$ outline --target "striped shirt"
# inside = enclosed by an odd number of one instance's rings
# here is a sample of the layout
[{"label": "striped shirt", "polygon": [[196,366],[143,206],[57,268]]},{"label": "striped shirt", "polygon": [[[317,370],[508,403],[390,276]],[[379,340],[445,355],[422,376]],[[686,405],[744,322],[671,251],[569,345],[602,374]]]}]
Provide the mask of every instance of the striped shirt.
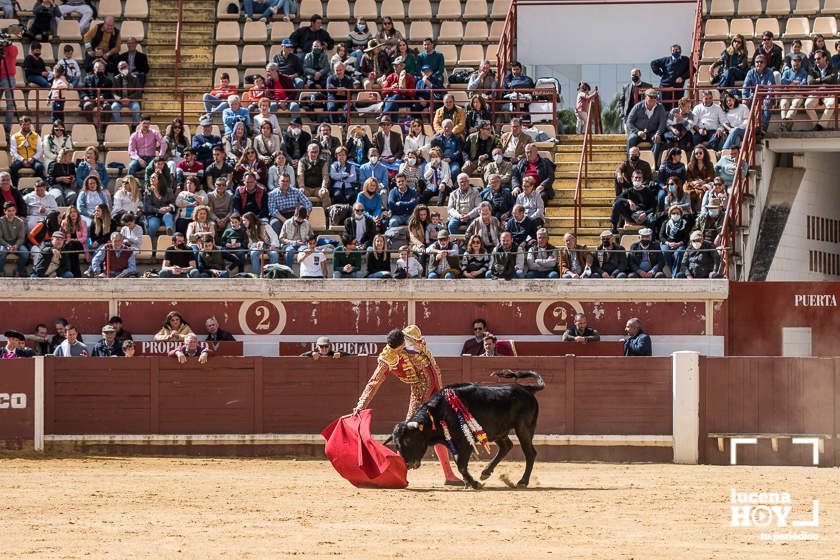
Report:
[{"label": "striped shirt", "polygon": [[290,187],[285,194],[279,187],[269,193],[268,200],[269,215],[273,217],[289,210],[293,210],[300,206],[304,206],[307,210],[307,212],[311,211],[312,205],[311,201],[306,197],[300,189]]}]

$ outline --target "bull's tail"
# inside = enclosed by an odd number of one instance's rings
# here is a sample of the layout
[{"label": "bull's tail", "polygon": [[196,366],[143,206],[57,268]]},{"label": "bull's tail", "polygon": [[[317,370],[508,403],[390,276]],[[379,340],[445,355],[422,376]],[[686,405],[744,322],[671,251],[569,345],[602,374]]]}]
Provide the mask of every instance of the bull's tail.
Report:
[{"label": "bull's tail", "polygon": [[520,385],[533,393],[543,390],[545,387],[545,383],[542,377],[537,373],[533,371],[519,371],[508,370],[504,371],[494,372],[490,374],[500,378],[511,379],[535,379],[537,383],[536,385]]}]

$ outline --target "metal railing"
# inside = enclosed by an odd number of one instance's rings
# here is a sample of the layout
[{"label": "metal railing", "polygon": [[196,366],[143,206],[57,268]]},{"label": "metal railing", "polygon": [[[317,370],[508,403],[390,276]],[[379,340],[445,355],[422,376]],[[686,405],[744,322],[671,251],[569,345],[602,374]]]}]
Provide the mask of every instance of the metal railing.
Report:
[{"label": "metal railing", "polygon": [[176,25],[175,44],[174,82],[175,89],[180,88],[180,72],[181,56],[182,36],[183,16],[184,0],[178,0],[178,17]]},{"label": "metal railing", "polygon": [[688,91],[692,99],[698,99],[696,94],[697,78],[701,57],[701,48],[703,28],[703,16],[704,0],[697,0],[694,27],[692,39],[689,72],[689,80]]},{"label": "metal railing", "polygon": [[592,134],[595,133],[601,134],[600,98],[598,89],[596,88],[590,101],[588,107],[580,160],[574,198],[574,218],[573,229],[576,236],[581,225],[582,217],[582,195],[588,179],[588,175],[589,163],[592,159],[593,148],[592,143]]},{"label": "metal railing", "polygon": [[514,56],[516,44],[517,10],[517,0],[511,0],[511,2],[500,37],[497,53],[497,67],[499,75],[502,77],[507,70],[509,64],[514,60]]}]

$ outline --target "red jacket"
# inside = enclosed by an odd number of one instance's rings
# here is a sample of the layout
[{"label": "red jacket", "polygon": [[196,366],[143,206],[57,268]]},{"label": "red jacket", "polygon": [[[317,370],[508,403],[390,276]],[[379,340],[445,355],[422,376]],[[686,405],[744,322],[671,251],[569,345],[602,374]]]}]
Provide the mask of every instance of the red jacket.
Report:
[{"label": "red jacket", "polygon": [[[18,54],[18,49],[13,43],[5,48],[3,60],[6,64],[0,64],[0,80],[9,77],[6,72],[7,68],[11,73],[11,77],[15,76],[16,61]],[[19,86],[23,86],[23,84],[19,84]]]},{"label": "red jacket", "polygon": [[406,72],[405,89],[399,89],[399,74],[393,72],[387,76],[382,88],[383,95],[389,95],[398,94],[406,98],[414,98],[415,94],[416,82],[414,77],[407,73]]}]

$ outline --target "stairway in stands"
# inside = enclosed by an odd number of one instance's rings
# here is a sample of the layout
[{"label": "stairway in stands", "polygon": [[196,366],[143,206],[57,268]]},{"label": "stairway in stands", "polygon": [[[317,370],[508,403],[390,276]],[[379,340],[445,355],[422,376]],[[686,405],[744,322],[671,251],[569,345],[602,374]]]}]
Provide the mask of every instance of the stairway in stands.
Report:
[{"label": "stairway in stands", "polygon": [[[180,76],[180,88],[200,88],[208,92],[212,87],[212,48],[216,7],[216,0],[191,0],[185,4],[183,15]],[[151,69],[146,87],[174,88],[175,44],[178,10],[177,1],[151,1],[147,48]],[[180,103],[172,94],[161,92],[146,92],[145,112],[152,116],[152,121],[161,125],[168,123],[180,109]],[[199,104],[186,105],[185,122],[193,128],[203,110]],[[195,93],[188,96],[194,100],[200,100],[201,94]]]},{"label": "stairway in stands", "polygon": [[[619,134],[592,135],[593,147],[593,159],[589,163],[586,187],[582,190],[582,219],[581,226],[578,230],[578,242],[593,248],[600,243],[600,232],[611,228],[609,218],[615,195],[614,178],[615,170],[626,158],[626,136]],[[560,247],[564,233],[574,231],[574,199],[583,140],[583,135],[560,135],[555,154],[556,171],[554,184],[555,196],[546,210],[546,220],[553,245]]]}]

